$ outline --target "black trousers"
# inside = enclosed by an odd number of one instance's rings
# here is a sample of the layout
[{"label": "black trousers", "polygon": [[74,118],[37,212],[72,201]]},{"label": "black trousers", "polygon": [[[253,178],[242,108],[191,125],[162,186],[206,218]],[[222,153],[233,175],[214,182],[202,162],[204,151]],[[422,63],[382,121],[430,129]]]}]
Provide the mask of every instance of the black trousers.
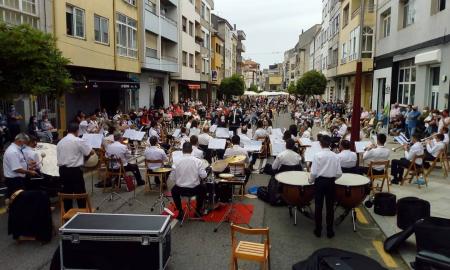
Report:
[{"label": "black trousers", "polygon": [[[76,194],[85,193],[86,191],[85,187],[85,183],[82,171],[80,167],[67,167],[63,166],[59,168],[60,177],[63,183],[63,193],[70,194]],[[70,210],[73,206],[72,200],[64,200],[64,207],[66,211]],[[85,200],[77,200],[78,208],[85,208],[86,204]]]},{"label": "black trousers", "polygon": [[130,164],[130,163],[125,166],[124,167],[125,171],[128,172],[132,172],[136,180],[136,182],[139,186],[140,185],[144,184],[139,168],[137,164]]},{"label": "black trousers", "polygon": [[321,230],[322,228],[322,217],[323,203],[325,198],[326,206],[326,218],[327,230],[333,230],[334,213],[335,191],[335,178],[319,177],[315,179],[315,217],[316,229]]},{"label": "black trousers", "polygon": [[424,158],[425,156],[424,160],[427,161],[433,161],[437,158],[435,157],[426,150],[424,152]]},{"label": "black trousers", "polygon": [[392,175],[394,179],[400,180],[403,178],[404,170],[405,168],[409,167],[411,163],[412,162],[405,158],[398,159],[400,160],[395,159],[391,161],[391,175]]},{"label": "black trousers", "polygon": [[25,189],[25,184],[26,178],[19,177],[11,178],[6,178],[5,176],[5,184],[7,188],[6,196],[8,198],[18,190],[23,189]]},{"label": "black trousers", "polygon": [[[359,174],[364,175],[368,175],[369,169],[369,167],[359,167]],[[380,175],[384,174],[384,169],[381,170],[373,169],[373,174],[376,175]]]},{"label": "black trousers", "polygon": [[194,196],[196,197],[197,205],[197,212],[201,213],[200,212],[203,207],[203,203],[206,196],[206,190],[205,186],[201,185],[199,185],[193,188],[174,186],[171,191],[174,202],[178,211],[182,211],[181,196]]}]

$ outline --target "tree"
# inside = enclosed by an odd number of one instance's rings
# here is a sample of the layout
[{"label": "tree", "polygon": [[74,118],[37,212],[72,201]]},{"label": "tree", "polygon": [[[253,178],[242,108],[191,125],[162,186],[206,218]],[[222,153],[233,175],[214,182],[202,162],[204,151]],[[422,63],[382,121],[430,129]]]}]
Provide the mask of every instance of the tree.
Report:
[{"label": "tree", "polygon": [[50,35],[26,25],[11,27],[0,23],[0,97],[9,97],[17,95],[26,94],[38,95],[45,94],[56,97],[64,92],[72,89],[72,80],[66,67],[70,62],[68,59],[63,57],[61,51],[57,50],[55,39]]},{"label": "tree", "polygon": [[288,93],[291,94],[296,94],[296,90],[297,90],[295,82],[291,82],[288,87],[287,90]]},{"label": "tree", "polygon": [[251,85],[248,89],[248,91],[257,92],[258,94],[259,90],[258,92],[258,88],[255,84],[251,84]]},{"label": "tree", "polygon": [[219,87],[220,91],[222,92],[222,94],[226,95],[227,99],[230,99],[231,96],[240,96],[244,94],[245,88],[245,83],[242,77],[236,74],[235,74],[230,77],[223,79]]},{"label": "tree", "polygon": [[302,95],[308,96],[317,95],[323,95],[325,92],[327,81],[325,76],[321,73],[317,71],[313,70],[305,73],[297,82],[296,89],[297,94]]}]

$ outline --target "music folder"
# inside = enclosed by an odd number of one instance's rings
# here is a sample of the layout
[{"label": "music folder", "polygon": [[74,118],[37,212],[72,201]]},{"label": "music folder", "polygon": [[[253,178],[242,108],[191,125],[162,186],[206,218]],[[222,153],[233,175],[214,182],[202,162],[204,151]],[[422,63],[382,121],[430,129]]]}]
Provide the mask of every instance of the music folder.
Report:
[{"label": "music folder", "polygon": [[104,138],[103,134],[83,134],[82,139],[86,141],[92,148],[96,149],[100,149]]},{"label": "music folder", "polygon": [[210,149],[217,150],[221,149],[221,150],[225,149],[226,144],[226,140],[224,139],[217,139],[214,138],[210,139],[208,147]]}]

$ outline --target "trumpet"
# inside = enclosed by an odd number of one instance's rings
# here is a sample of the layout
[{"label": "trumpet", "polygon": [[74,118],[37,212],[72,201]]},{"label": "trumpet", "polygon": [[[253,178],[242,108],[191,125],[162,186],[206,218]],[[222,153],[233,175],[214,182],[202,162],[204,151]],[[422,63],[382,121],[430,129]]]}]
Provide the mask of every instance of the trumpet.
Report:
[{"label": "trumpet", "polygon": [[421,142],[427,142],[425,141],[429,140],[433,139],[436,134],[439,134],[437,133],[433,133],[432,135],[421,140]]},{"label": "trumpet", "polygon": [[394,152],[395,152],[405,147],[403,146],[405,145],[401,145],[395,148],[390,149]]}]

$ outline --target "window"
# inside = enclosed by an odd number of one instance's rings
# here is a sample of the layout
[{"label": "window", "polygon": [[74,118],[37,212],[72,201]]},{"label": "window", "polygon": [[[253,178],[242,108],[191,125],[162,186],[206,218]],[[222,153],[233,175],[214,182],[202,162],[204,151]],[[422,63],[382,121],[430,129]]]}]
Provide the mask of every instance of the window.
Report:
[{"label": "window", "polygon": [[431,14],[433,15],[439,13],[441,11],[445,10],[446,6],[446,0],[431,0]]},{"label": "window", "polygon": [[439,0],[438,3],[438,9],[439,11],[443,11],[445,9],[446,5],[446,0]]},{"label": "window", "polygon": [[403,17],[402,23],[402,27],[404,28],[414,23],[415,17],[414,0],[402,0],[400,4],[400,8],[399,10],[403,13],[402,19]]},{"label": "window", "polygon": [[349,15],[350,17],[349,10],[349,6],[348,4],[345,8],[344,6],[343,13],[343,29],[347,24],[348,26],[349,20]]},{"label": "window", "polygon": [[36,14],[36,0],[22,0],[22,11],[27,13]]},{"label": "window", "polygon": [[182,56],[183,66],[187,67],[188,63],[187,65],[187,52],[183,51],[182,54]]},{"label": "window", "polygon": [[122,0],[125,2],[131,5],[136,6],[136,0]]},{"label": "window", "polygon": [[206,16],[205,21],[206,19],[209,23],[210,21],[210,16],[211,18],[210,14],[210,10],[207,6],[206,11]]},{"label": "window", "polygon": [[192,36],[194,35],[194,29],[193,31],[194,27],[193,23],[189,21],[189,35]]},{"label": "window", "polygon": [[4,0],[4,4],[7,8],[8,7],[15,9],[19,9],[19,0]]},{"label": "window", "polygon": [[375,5],[374,0],[368,0],[368,4],[367,9],[369,13],[373,13],[375,8]]},{"label": "window", "polygon": [[200,12],[201,18],[205,19],[206,11],[206,7],[205,3],[202,2],[201,4],[201,8]]},{"label": "window", "polygon": [[347,44],[345,42],[342,44],[341,59],[341,63],[344,64],[346,63],[347,53]]},{"label": "window", "polygon": [[349,54],[348,56],[350,61],[354,60],[358,58],[359,48],[359,27],[357,27],[350,33],[349,48]]},{"label": "window", "polygon": [[194,55],[193,54],[189,54],[189,65],[192,69],[194,66]]},{"label": "window", "polygon": [[109,44],[109,21],[108,19],[95,14],[94,17],[94,33],[95,41],[105,44]]},{"label": "window", "polygon": [[399,78],[397,94],[397,101],[401,104],[414,104],[415,101],[414,96],[415,98],[416,75],[416,68],[412,60],[408,60],[406,61],[400,62],[399,67]]},{"label": "window", "polygon": [[362,49],[361,53],[362,58],[372,58],[373,50],[373,46],[374,32],[372,28],[367,26],[363,28],[362,39]]},{"label": "window", "polygon": [[186,33],[187,33],[187,20],[183,15],[182,20],[182,31]]},{"label": "window", "polygon": [[117,12],[116,30],[117,42],[117,51],[118,55],[130,57],[137,58],[137,21],[124,15]]},{"label": "window", "polygon": [[82,9],[70,5],[66,5],[66,33],[67,35],[76,37],[83,38],[85,37],[85,11]]},{"label": "window", "polygon": [[382,30],[382,37],[387,37],[390,35],[391,23],[391,10],[389,9],[387,10],[381,14]]}]

